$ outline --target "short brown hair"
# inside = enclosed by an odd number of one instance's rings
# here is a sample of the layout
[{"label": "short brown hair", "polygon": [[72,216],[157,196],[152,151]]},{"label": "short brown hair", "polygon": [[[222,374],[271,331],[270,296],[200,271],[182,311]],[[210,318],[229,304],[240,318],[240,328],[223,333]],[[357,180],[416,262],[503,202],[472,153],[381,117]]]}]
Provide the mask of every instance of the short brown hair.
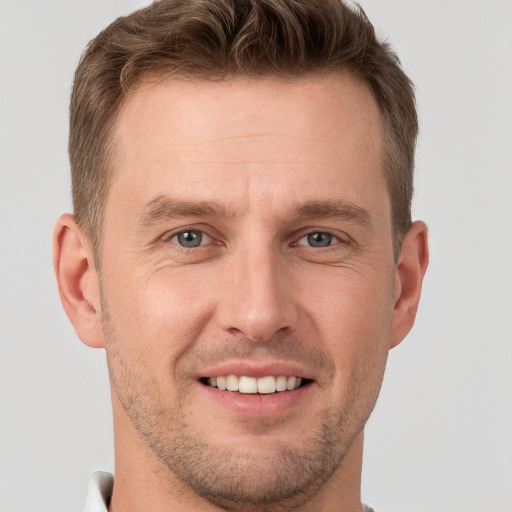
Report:
[{"label": "short brown hair", "polygon": [[399,60],[387,43],[378,40],[373,27],[361,8],[348,7],[340,0],[160,0],[145,8],[116,20],[89,43],[76,71],[71,99],[69,149],[75,217],[90,240],[95,254],[99,255],[103,212],[112,174],[114,149],[111,135],[113,126],[127,93],[149,76],[171,76],[182,79],[228,80],[239,76],[297,78],[318,74],[345,71],[352,72],[366,83],[372,92],[382,112],[385,128],[385,154],[384,171],[392,204],[393,242],[396,256],[404,235],[410,226],[415,144],[418,130],[418,124],[412,83],[402,70]]}]

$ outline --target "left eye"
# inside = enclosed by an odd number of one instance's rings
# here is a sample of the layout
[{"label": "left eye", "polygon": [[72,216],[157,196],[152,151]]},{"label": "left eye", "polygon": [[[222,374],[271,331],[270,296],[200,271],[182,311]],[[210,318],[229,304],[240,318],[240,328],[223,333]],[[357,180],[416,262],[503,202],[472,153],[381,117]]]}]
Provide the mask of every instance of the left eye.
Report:
[{"label": "left eye", "polygon": [[335,236],[329,233],[323,232],[312,232],[300,238],[297,245],[307,245],[311,247],[321,248],[329,246],[339,241]]},{"label": "left eye", "polygon": [[193,248],[201,246],[211,242],[211,237],[205,233],[201,231],[197,230],[186,230],[176,234],[170,239],[171,243],[179,245],[185,248]]}]

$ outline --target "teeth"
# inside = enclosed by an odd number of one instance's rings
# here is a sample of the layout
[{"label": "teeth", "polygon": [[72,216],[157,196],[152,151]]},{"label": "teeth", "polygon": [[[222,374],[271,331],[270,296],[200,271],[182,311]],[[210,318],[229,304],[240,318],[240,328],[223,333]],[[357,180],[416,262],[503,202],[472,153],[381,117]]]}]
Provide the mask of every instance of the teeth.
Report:
[{"label": "teeth", "polygon": [[257,393],[258,391],[258,383],[257,379],[245,376],[241,376],[239,380],[239,389],[238,389],[240,393]]},{"label": "teeth", "polygon": [[276,389],[276,381],[274,377],[273,376],[269,376],[267,377],[259,378],[257,383],[258,391],[261,394],[266,394],[275,393]]},{"label": "teeth", "polygon": [[256,378],[245,376],[228,375],[224,376],[210,377],[207,382],[212,386],[224,391],[225,390],[235,392],[239,392],[243,394],[271,394],[276,392],[291,391],[299,388],[302,382],[302,378],[293,376],[287,377],[282,375],[277,377],[271,376]]},{"label": "teeth", "polygon": [[276,391],[280,392],[282,391],[286,391],[287,389],[287,378],[284,376],[278,376],[276,379]]},{"label": "teeth", "polygon": [[226,389],[229,391],[238,391],[239,389],[239,379],[234,375],[228,375],[226,378]]},{"label": "teeth", "polygon": [[295,388],[296,382],[296,377],[291,376],[293,377],[288,377],[287,382],[287,390],[292,390]]},{"label": "teeth", "polygon": [[224,376],[219,376],[216,378],[218,390],[219,389],[222,390],[226,390],[226,377]]}]

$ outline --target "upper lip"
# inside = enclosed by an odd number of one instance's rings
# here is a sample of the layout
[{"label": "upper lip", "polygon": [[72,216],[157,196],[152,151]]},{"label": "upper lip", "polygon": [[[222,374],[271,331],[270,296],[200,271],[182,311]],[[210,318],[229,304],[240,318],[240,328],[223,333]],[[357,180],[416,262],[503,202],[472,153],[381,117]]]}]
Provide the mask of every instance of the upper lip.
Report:
[{"label": "upper lip", "polygon": [[293,362],[279,361],[256,362],[244,360],[236,361],[232,360],[210,366],[201,371],[197,378],[224,376],[227,375],[246,376],[255,378],[259,378],[267,376],[292,376],[299,377],[310,380],[314,380],[312,374],[299,364]]}]

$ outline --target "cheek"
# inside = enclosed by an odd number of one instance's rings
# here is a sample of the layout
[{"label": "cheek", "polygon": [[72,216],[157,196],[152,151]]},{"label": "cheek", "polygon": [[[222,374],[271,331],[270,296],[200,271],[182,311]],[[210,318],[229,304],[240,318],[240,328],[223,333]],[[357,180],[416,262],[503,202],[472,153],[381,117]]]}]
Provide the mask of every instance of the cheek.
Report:
[{"label": "cheek", "polygon": [[152,273],[149,277],[119,266],[103,284],[104,301],[108,311],[110,328],[115,332],[115,340],[111,339],[110,344],[115,343],[117,352],[126,360],[133,361],[133,365],[145,372],[150,371],[160,376],[174,371],[174,365],[194,344],[211,316],[211,297],[200,284],[200,276],[181,275],[164,270]]},{"label": "cheek", "polygon": [[380,375],[383,371],[387,357],[390,333],[393,304],[392,297],[392,278],[379,280],[376,274],[364,276],[354,273],[331,279],[323,294],[316,293],[316,299],[309,302],[315,304],[315,308],[311,313],[315,330],[321,334],[325,348],[333,356],[337,369],[337,378],[345,383],[355,379],[361,380],[373,372]]}]

